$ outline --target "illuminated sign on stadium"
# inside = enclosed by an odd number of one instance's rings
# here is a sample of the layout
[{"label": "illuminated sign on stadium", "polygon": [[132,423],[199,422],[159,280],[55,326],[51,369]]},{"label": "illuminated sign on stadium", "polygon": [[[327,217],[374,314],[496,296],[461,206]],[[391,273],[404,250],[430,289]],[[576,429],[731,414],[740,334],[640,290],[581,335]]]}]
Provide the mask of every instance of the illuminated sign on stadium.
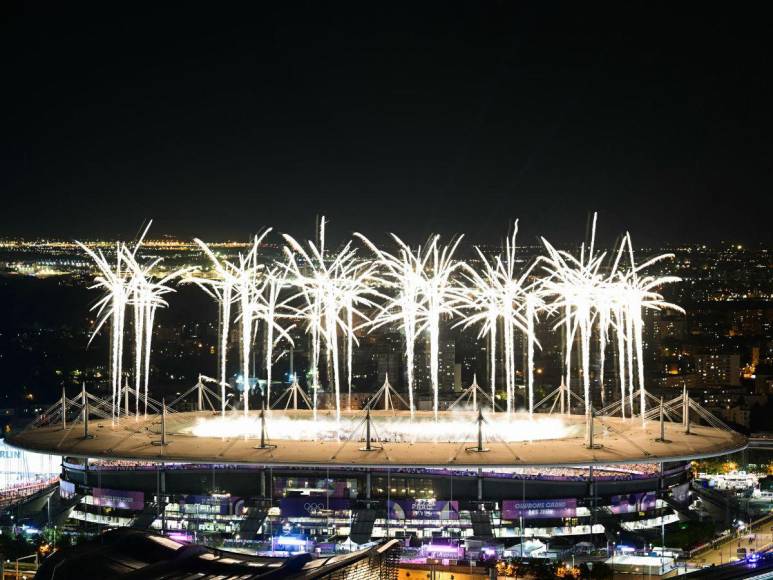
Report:
[{"label": "illuminated sign on stadium", "polygon": [[144,508],[144,493],[139,491],[116,490],[105,488],[94,487],[92,490],[93,503],[98,506],[140,511]]},{"label": "illuminated sign on stadium", "polygon": [[389,517],[396,520],[408,519],[441,520],[459,520],[459,502],[454,500],[448,501],[443,501],[431,499],[415,499],[413,500],[394,500],[388,501]]},{"label": "illuminated sign on stadium", "polygon": [[522,517],[531,519],[548,518],[563,518],[576,517],[577,513],[577,501],[573,498],[565,499],[527,500],[504,500],[502,503],[502,518],[508,520],[514,520]]},{"label": "illuminated sign on stadium", "polygon": [[609,508],[612,513],[617,514],[639,512],[647,511],[656,508],[657,496],[656,492],[642,492],[640,493],[633,493],[625,495],[618,495],[610,497],[610,504]]}]

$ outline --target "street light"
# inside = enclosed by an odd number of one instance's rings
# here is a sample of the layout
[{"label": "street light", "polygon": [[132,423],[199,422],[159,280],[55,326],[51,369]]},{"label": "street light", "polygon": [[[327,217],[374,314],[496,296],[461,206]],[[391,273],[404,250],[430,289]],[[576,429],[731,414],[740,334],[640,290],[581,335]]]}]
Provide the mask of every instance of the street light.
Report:
[{"label": "street light", "polygon": [[613,542],[613,553],[612,566],[613,578],[614,576],[614,571],[615,559],[617,552],[616,546],[619,544],[620,532],[621,531],[617,531],[616,534],[617,538],[617,542]]}]

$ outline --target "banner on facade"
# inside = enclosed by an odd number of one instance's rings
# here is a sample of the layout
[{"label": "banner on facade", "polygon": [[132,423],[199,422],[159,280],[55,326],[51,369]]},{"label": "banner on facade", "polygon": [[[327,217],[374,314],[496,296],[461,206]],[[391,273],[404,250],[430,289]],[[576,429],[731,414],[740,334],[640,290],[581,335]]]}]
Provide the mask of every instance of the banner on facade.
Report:
[{"label": "banner on facade", "polygon": [[94,487],[92,490],[93,504],[99,506],[138,511],[142,511],[144,507],[144,493],[140,491],[117,490],[113,489]]},{"label": "banner on facade", "polygon": [[643,492],[612,496],[610,499],[610,504],[609,508],[612,513],[618,514],[640,512],[647,511],[655,508],[657,501],[657,492]]},{"label": "banner on facade", "polygon": [[504,500],[502,503],[502,518],[508,520],[515,520],[521,518],[533,519],[564,518],[576,517],[577,511],[577,500],[573,498],[565,498],[567,499]]},{"label": "banner on facade", "polygon": [[454,500],[414,499],[412,500],[388,500],[389,518],[396,520],[412,519],[435,520],[459,520],[459,502]]},{"label": "banner on facade", "polygon": [[282,517],[296,517],[313,516],[320,512],[328,510],[336,511],[347,510],[351,509],[351,501],[346,499],[338,498],[328,498],[316,496],[285,497],[280,500],[280,509]]}]

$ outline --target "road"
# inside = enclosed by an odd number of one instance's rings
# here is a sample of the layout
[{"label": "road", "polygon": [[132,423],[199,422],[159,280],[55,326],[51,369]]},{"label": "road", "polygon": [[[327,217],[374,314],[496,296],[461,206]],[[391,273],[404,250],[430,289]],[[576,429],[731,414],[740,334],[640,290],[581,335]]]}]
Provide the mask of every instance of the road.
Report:
[{"label": "road", "polygon": [[694,557],[690,563],[706,566],[714,565],[718,566],[739,559],[737,551],[739,547],[744,548],[749,552],[753,549],[758,552],[773,549],[773,517],[769,516],[756,521],[751,529],[746,529],[740,537],[733,538],[717,544],[717,548],[708,550]]},{"label": "road", "polygon": [[689,574],[673,577],[672,580],[679,578],[688,578],[691,580],[699,580],[708,579],[717,580],[754,579],[773,578],[773,554],[766,554],[755,561],[743,560],[720,566],[709,567]]}]

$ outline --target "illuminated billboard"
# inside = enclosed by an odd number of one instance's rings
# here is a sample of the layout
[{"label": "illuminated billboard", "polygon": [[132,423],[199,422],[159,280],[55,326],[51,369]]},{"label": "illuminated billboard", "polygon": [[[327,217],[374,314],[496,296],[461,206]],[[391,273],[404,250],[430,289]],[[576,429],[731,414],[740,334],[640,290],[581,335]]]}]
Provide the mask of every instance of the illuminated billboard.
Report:
[{"label": "illuminated billboard", "polygon": [[301,497],[289,497],[280,499],[280,510],[283,517],[296,517],[313,516],[323,511],[331,510],[335,512],[339,511],[343,511],[351,509],[351,501],[347,499],[303,496]]},{"label": "illuminated billboard", "polygon": [[656,508],[657,496],[656,492],[641,492],[622,495],[618,495],[610,497],[610,504],[609,508],[612,513],[618,514],[640,512],[646,511]]},{"label": "illuminated billboard", "polygon": [[144,493],[140,491],[117,490],[105,488],[94,487],[92,490],[93,504],[97,506],[130,510],[137,511],[142,511],[144,507]]},{"label": "illuminated billboard", "polygon": [[502,503],[502,518],[508,520],[514,520],[522,517],[530,519],[551,518],[563,518],[576,517],[577,513],[577,500],[573,498],[567,498],[565,499],[525,500],[504,500]]},{"label": "illuminated billboard", "polygon": [[411,519],[438,520],[459,520],[459,502],[454,500],[449,501],[445,501],[430,499],[414,499],[412,500],[394,500],[388,501],[389,518],[398,520]]}]

